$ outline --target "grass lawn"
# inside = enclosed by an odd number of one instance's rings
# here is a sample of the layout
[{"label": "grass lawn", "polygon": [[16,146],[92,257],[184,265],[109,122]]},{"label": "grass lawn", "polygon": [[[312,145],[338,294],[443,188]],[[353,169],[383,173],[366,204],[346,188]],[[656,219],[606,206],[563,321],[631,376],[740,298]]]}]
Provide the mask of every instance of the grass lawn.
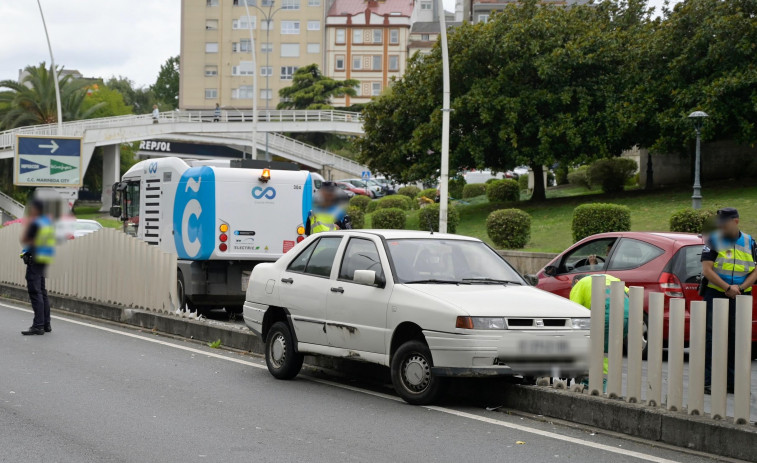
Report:
[{"label": "grass lawn", "polygon": [[84,219],[95,220],[105,227],[110,228],[120,229],[122,225],[120,221],[111,217],[106,213],[99,212],[99,206],[77,206],[75,209],[75,216],[80,219]]}]

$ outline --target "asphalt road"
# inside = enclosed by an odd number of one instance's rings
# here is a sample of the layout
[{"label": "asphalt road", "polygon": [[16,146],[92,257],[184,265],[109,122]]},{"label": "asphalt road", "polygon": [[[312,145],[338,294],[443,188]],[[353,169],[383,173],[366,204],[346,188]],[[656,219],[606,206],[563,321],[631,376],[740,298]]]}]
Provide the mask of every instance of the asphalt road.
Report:
[{"label": "asphalt road", "polygon": [[[602,433],[501,413],[456,398],[434,407],[411,407],[394,396],[388,387],[301,374],[296,380],[284,382],[272,379],[259,358],[104,323],[55,314],[52,333],[42,336],[22,337],[19,332],[30,324],[31,314],[22,306],[0,301],[0,462],[115,462],[292,461],[327,462],[345,461],[396,462],[416,461],[611,462],[657,461],[704,462],[709,458]],[[476,395],[474,386],[467,394]]]}]

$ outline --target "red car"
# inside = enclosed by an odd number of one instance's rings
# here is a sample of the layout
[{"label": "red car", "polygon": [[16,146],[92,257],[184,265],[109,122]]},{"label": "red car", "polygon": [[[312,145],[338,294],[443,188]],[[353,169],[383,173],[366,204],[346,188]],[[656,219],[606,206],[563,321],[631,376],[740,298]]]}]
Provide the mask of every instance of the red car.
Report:
[{"label": "red car", "polygon": [[372,197],[372,194],[365,189],[361,188],[355,186],[350,183],[344,182],[336,182],[336,186],[341,189],[345,191],[351,192],[355,195],[362,195]]},{"label": "red car", "polygon": [[[663,337],[668,338],[669,299],[682,297],[686,298],[685,340],[689,338],[689,308],[691,301],[702,300],[697,291],[701,267],[702,237],[695,234],[677,233],[623,232],[598,234],[585,238],[564,251],[536,274],[538,288],[568,298],[575,278],[591,274],[602,273],[610,274],[624,281],[627,286],[641,286],[645,288],[644,319],[644,334],[646,330],[648,306],[648,293],[653,292],[665,293]],[[753,315],[753,342],[757,340],[757,303]]]}]

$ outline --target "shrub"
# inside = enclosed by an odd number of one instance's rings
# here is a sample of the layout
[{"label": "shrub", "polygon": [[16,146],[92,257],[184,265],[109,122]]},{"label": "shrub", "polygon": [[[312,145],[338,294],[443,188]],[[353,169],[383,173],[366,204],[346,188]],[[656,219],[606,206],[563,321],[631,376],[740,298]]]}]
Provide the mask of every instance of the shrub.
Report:
[{"label": "shrub", "polygon": [[714,227],[714,220],[716,213],[714,210],[709,209],[695,210],[691,208],[685,208],[672,214],[670,218],[670,231],[675,232],[698,233],[705,233],[711,231]]},{"label": "shrub", "polygon": [[474,184],[466,184],[463,189],[462,198],[470,198],[486,194],[487,185],[483,183],[476,183]]},{"label": "shrub", "polygon": [[349,200],[349,205],[355,207],[359,209],[363,212],[365,212],[367,207],[372,201],[368,196],[360,195],[356,195]]},{"label": "shrub", "polygon": [[386,196],[378,200],[374,201],[374,205],[373,210],[383,209],[390,208],[397,208],[405,210],[410,210],[412,207],[412,200],[404,195],[393,195],[389,196]]},{"label": "shrub", "polygon": [[529,179],[528,175],[521,175],[523,176],[519,176],[517,180],[519,187],[520,190],[528,190],[528,179]]},{"label": "shrub", "polygon": [[490,202],[519,201],[520,197],[520,187],[518,181],[510,179],[505,179],[494,182],[487,187],[487,197]]},{"label": "shrub", "polygon": [[435,188],[429,188],[424,190],[423,190],[418,193],[417,198],[425,197],[433,201],[437,200],[436,199],[437,193],[437,189]]},{"label": "shrub", "polygon": [[421,190],[417,187],[412,185],[408,185],[400,188],[397,190],[397,194],[406,196],[412,199],[416,198],[418,194]]},{"label": "shrub", "polygon": [[[440,205],[437,203],[422,208],[419,212],[419,222],[418,229],[426,231],[431,230],[438,232],[439,228],[439,213]],[[452,204],[448,205],[447,226],[447,231],[450,233],[455,233],[460,220],[459,214],[455,207]]]},{"label": "shrub", "polygon": [[351,224],[353,229],[360,229],[364,228],[365,222],[365,213],[359,208],[355,206],[349,206],[346,212],[348,216],[349,216],[351,220]]},{"label": "shrub", "polygon": [[508,209],[497,210],[490,213],[486,220],[487,234],[497,246],[507,249],[517,249],[525,247],[530,238],[531,222],[531,218],[529,214],[519,209],[512,208]]},{"label": "shrub", "polygon": [[591,183],[589,175],[589,166],[581,166],[568,173],[567,178],[569,184],[577,186],[581,186],[591,190]]},{"label": "shrub", "polygon": [[461,176],[449,178],[448,185],[448,194],[449,198],[458,199],[463,198],[463,190],[466,184],[465,179]]},{"label": "shrub", "polygon": [[629,231],[631,224],[631,215],[630,208],[622,205],[603,203],[593,203],[580,205],[574,209],[571,227],[574,241],[578,241],[593,234],[609,232]]},{"label": "shrub", "polygon": [[557,185],[563,185],[569,183],[568,179],[569,169],[567,165],[561,162],[555,170],[555,180]]},{"label": "shrub", "polygon": [[404,210],[397,208],[387,208],[378,210],[372,215],[372,227],[376,229],[405,229],[406,216]]},{"label": "shrub", "polygon": [[492,183],[501,180],[499,179],[495,177],[496,178],[491,178],[486,180],[485,184],[488,185]]},{"label": "shrub", "polygon": [[593,162],[589,168],[589,177],[591,185],[600,186],[603,192],[609,193],[623,191],[625,185],[634,174],[638,168],[636,161],[628,158],[617,157],[615,158],[603,159]]}]

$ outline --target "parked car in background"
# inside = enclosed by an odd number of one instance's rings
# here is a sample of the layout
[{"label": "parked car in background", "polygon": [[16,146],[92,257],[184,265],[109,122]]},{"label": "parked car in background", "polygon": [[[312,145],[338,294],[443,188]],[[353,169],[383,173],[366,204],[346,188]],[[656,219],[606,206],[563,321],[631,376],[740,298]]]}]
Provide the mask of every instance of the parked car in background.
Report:
[{"label": "parked car in background", "polygon": [[70,240],[82,237],[100,230],[104,227],[100,223],[94,220],[83,219],[79,219],[69,216],[67,217],[63,217],[56,222],[56,235],[59,240]]},{"label": "parked car in background", "polygon": [[343,182],[335,182],[338,188],[353,193],[353,195],[362,195],[372,197],[371,192],[364,188],[357,187],[347,182]]},{"label": "parked car in background", "polygon": [[371,179],[381,186],[385,195],[391,195],[396,194],[396,189],[394,184],[388,179],[381,177],[376,177]]},{"label": "parked car in background", "polygon": [[360,188],[368,192],[371,198],[375,198],[380,197],[381,187],[377,186],[372,187],[365,181],[361,179],[343,179],[336,182],[349,183],[355,187]]},{"label": "parked car in background", "polygon": [[352,198],[353,197],[357,194],[355,191],[357,188],[349,184],[341,182],[335,182],[336,187],[340,189],[348,198]]}]

